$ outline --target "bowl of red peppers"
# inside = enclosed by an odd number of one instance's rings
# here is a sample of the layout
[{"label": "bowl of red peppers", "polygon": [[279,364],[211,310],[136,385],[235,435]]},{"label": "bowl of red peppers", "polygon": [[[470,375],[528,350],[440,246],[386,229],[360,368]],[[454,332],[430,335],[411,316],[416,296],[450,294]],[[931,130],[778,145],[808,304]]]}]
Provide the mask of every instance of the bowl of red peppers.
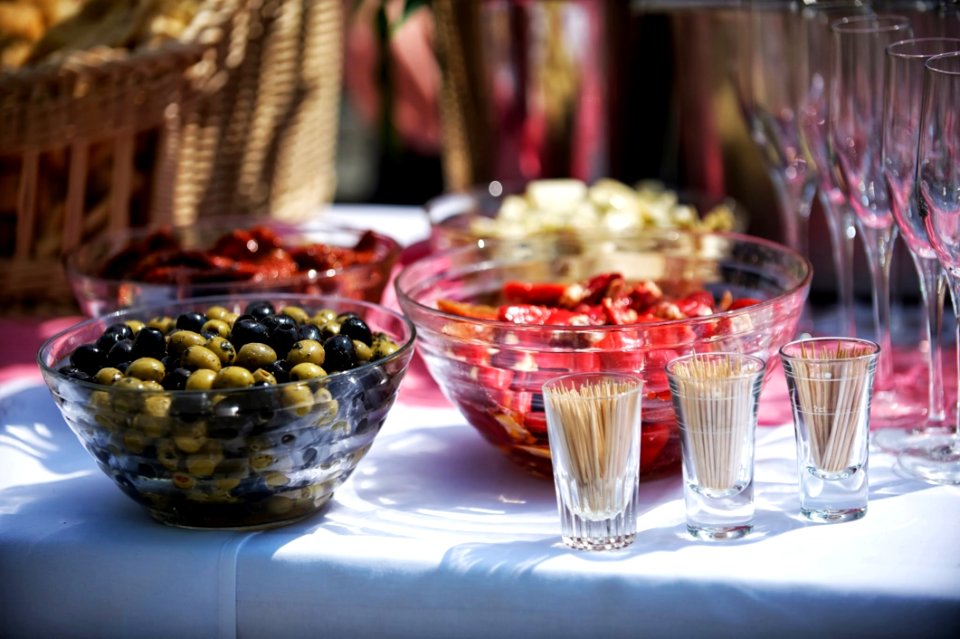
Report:
[{"label": "bowl of red peppers", "polygon": [[777,243],[744,235],[671,230],[585,241],[565,236],[516,241],[480,241],[476,245],[437,252],[407,266],[394,281],[400,306],[417,327],[419,351],[442,391],[481,435],[519,465],[541,476],[552,476],[541,386],[547,379],[570,372],[608,371],[637,373],[645,382],[642,409],[641,476],[647,479],[680,470],[680,442],[664,366],[672,359],[693,352],[732,351],[752,354],[767,360],[794,336],[811,280],[812,266],[803,256]]},{"label": "bowl of red peppers", "polygon": [[253,221],[249,218],[216,217],[186,226],[170,226],[115,232],[88,243],[66,256],[65,267],[74,295],[82,311],[89,316],[97,316],[123,308],[205,296],[273,292],[332,295],[378,303],[402,248],[396,240],[371,230],[356,229],[317,222],[292,225],[269,219]]}]

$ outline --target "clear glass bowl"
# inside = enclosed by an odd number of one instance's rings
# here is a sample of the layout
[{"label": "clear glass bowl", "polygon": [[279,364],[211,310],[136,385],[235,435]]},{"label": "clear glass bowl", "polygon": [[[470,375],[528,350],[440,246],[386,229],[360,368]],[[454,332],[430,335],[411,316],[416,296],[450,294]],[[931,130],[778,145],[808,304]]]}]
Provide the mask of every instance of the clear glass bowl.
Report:
[{"label": "clear glass bowl", "polygon": [[[65,257],[65,270],[76,300],[85,315],[93,317],[124,308],[216,295],[235,295],[265,292],[330,295],[378,303],[402,248],[396,240],[376,232],[327,224],[320,220],[306,224],[291,225],[268,219],[220,217],[204,220],[188,226],[126,230],[107,234],[92,242],[84,244]],[[201,281],[188,276],[173,283],[153,283],[120,277],[105,277],[101,274],[105,264],[133,243],[142,242],[158,231],[166,231],[185,250],[205,250],[211,248],[217,239],[237,229],[248,229],[256,225],[262,225],[277,235],[283,247],[290,248],[316,244],[334,247],[353,248],[367,232],[371,234],[374,258],[366,263],[325,270],[308,270],[288,278],[267,274],[255,279],[218,279]]]},{"label": "clear glass bowl", "polygon": [[[37,353],[42,375],[67,423],[103,472],[126,494],[145,507],[153,518],[168,525],[193,528],[265,528],[291,523],[318,512],[350,474],[370,448],[396,398],[397,390],[412,357],[415,332],[412,324],[400,314],[376,304],[333,297],[280,295],[204,298],[163,305],[130,309],[81,322],[49,339]],[[161,315],[176,317],[181,313],[220,305],[239,313],[252,300],[268,299],[278,306],[288,305],[357,313],[373,331],[385,331],[399,346],[396,352],[380,360],[320,378],[271,386],[203,391],[143,391],[104,386],[68,377],[57,370],[77,346],[95,341],[107,326],[130,319],[146,320]]]},{"label": "clear glass bowl", "polygon": [[[395,283],[400,306],[417,327],[419,351],[444,394],[485,438],[519,464],[548,478],[551,470],[541,387],[547,379],[570,372],[608,371],[638,373],[645,381],[642,415],[641,474],[647,478],[680,468],[679,438],[664,367],[672,358],[694,352],[737,351],[768,359],[793,337],[809,288],[812,268],[802,256],[783,246],[750,236],[667,231],[585,243],[572,238],[490,242],[434,253],[404,268]],[[437,310],[438,299],[496,304],[505,281],[572,282],[612,270],[629,279],[651,279],[667,294],[704,288],[718,298],[727,290],[736,298],[751,297],[763,300],[755,305],[706,317],[618,326],[522,326],[507,322],[465,318]]]}]

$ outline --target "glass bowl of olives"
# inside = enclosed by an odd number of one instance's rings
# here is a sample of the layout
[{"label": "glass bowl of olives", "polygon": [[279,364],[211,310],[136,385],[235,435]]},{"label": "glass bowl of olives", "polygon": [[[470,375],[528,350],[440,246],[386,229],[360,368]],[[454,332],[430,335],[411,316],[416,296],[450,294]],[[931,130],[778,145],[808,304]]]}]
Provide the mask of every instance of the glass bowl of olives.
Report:
[{"label": "glass bowl of olives", "polygon": [[119,309],[201,297],[275,292],[330,295],[379,303],[402,248],[396,240],[372,230],[335,225],[318,220],[297,225],[270,219],[255,220],[227,216],[207,219],[188,225],[127,229],[109,233],[84,244],[65,257],[65,271],[82,313],[92,317]]},{"label": "glass bowl of olives", "polygon": [[201,298],[126,310],[81,322],[49,339],[38,352],[38,362],[44,379],[67,423],[99,466],[123,492],[145,507],[153,518],[167,525],[191,528],[257,529],[285,525],[317,513],[350,475],[371,446],[392,405],[413,353],[415,328],[403,315],[374,303],[335,297],[276,294]]}]

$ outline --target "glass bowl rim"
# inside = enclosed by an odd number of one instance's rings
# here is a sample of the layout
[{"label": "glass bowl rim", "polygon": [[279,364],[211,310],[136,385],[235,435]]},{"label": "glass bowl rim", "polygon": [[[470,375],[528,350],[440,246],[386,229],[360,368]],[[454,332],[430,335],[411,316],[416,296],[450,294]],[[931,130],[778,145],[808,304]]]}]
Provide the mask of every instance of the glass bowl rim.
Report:
[{"label": "glass bowl rim", "polygon": [[[446,312],[415,300],[401,285],[412,270],[430,260],[436,260],[480,250],[499,245],[534,244],[548,246],[557,242],[556,238],[547,237],[518,240],[513,239],[479,240],[469,245],[455,247],[435,252],[405,266],[398,274],[393,283],[398,301],[402,305],[407,304],[419,313],[445,320],[519,332],[561,331],[575,334],[601,331],[608,332],[631,332],[647,328],[667,328],[677,326],[688,326],[721,318],[728,318],[751,314],[755,309],[771,307],[787,295],[797,292],[810,285],[814,273],[810,261],[792,248],[764,238],[729,232],[707,232],[672,229],[651,229],[643,232],[621,236],[613,240],[626,240],[665,236],[711,237],[762,246],[786,254],[804,266],[804,276],[798,284],[776,296],[743,308],[716,312],[708,316],[620,325],[572,326],[556,324],[530,325],[518,324],[503,320],[493,320],[466,317]],[[471,263],[464,273],[483,271],[496,261],[492,259]],[[410,287],[409,291],[414,291],[439,278],[450,277],[447,272],[419,282]]]},{"label": "glass bowl rim", "polygon": [[[252,292],[267,287],[319,282],[378,267],[379,264],[398,260],[404,247],[396,239],[375,229],[356,227],[338,223],[323,223],[319,219],[304,224],[288,223],[271,218],[256,218],[248,216],[223,216],[198,221],[191,224],[161,224],[132,229],[128,228],[108,232],[67,252],[62,259],[63,266],[68,278],[119,286],[126,284],[151,289],[177,289],[186,288],[191,291],[190,299],[203,296],[205,291],[220,291],[226,286],[236,289],[240,295],[245,290]],[[118,246],[122,250],[129,241],[147,238],[152,234],[164,230],[170,230],[176,235],[193,229],[216,228],[242,230],[265,224],[270,228],[301,233],[317,233],[332,232],[353,234],[359,237],[368,232],[375,234],[379,240],[386,242],[387,250],[384,259],[340,268],[301,274],[289,277],[264,280],[254,280],[172,283],[158,283],[122,278],[101,277],[77,265],[78,260],[98,248]]]}]

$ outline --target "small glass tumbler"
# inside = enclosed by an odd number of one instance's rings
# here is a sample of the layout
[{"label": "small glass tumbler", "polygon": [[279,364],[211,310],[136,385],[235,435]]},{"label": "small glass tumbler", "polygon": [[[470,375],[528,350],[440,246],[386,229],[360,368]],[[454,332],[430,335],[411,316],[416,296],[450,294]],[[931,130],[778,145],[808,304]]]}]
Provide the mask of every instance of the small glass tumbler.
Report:
[{"label": "small glass tumbler", "polygon": [[643,381],[633,375],[610,373],[575,373],[551,379],[542,386],[563,542],[569,547],[586,550],[622,549],[632,543],[636,535],[636,507],[639,483],[641,406]]},{"label": "small glass tumbler", "polygon": [[758,403],[765,367],[763,360],[753,356],[736,353],[700,353],[677,358],[668,363],[666,369],[681,438],[684,494],[687,530],[696,538],[714,541],[740,538],[750,532],[755,511],[753,482]]},{"label": "small glass tumbler", "polygon": [[870,414],[873,385],[880,347],[874,342],[865,339],[825,337],[794,341],[781,348],[780,355],[787,382],[793,413],[797,446],[801,512],[809,520],[819,522],[840,522],[858,519],[866,514],[868,499],[868,457]]}]

